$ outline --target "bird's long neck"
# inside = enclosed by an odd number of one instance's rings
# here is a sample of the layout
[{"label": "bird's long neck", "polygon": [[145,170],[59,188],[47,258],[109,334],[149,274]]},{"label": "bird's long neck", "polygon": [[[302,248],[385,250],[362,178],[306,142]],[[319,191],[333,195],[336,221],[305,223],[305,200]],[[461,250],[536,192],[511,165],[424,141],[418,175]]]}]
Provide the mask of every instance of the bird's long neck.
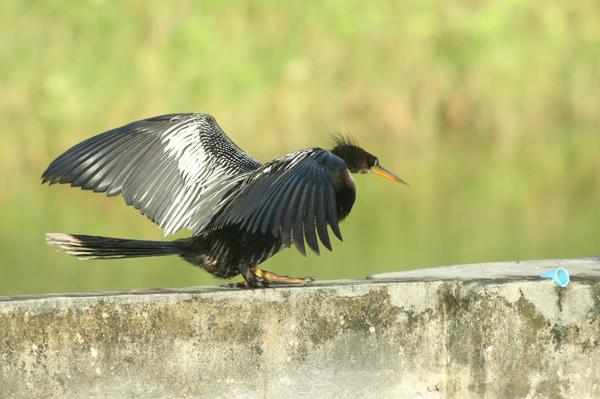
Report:
[{"label": "bird's long neck", "polygon": [[348,169],[333,174],[337,208],[337,214],[340,221],[344,219],[350,212],[355,201],[356,195],[356,191],[354,181]]}]

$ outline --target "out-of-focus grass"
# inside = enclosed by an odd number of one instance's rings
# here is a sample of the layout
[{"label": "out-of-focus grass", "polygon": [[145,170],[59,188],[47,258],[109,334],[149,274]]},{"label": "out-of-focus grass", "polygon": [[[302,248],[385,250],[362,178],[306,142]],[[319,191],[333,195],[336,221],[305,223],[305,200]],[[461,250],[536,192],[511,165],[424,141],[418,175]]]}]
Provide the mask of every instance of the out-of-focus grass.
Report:
[{"label": "out-of-focus grass", "polygon": [[352,214],[342,226],[345,242],[335,244],[334,253],[305,259],[292,250],[284,251],[263,265],[278,272],[322,278],[353,278],[390,270],[442,264],[510,259],[575,257],[600,254],[600,23],[600,3],[591,0],[532,2],[509,0],[443,3],[417,0],[381,2],[345,1],[284,3],[271,1],[225,3],[137,1],[24,2],[11,0],[0,3],[0,123],[3,127],[0,162],[3,189],[0,193],[0,295],[66,291],[100,290],[216,283],[207,274],[175,258],[79,262],[44,245],[43,233],[53,231],[159,239],[161,231],[120,200],[64,187],[39,186],[39,176],[50,161],[70,146],[94,134],[139,118],[165,113],[192,111],[211,113],[240,146],[263,161],[302,147],[328,146],[331,133],[349,133],[413,186],[405,189],[374,176],[357,176],[358,199]]}]

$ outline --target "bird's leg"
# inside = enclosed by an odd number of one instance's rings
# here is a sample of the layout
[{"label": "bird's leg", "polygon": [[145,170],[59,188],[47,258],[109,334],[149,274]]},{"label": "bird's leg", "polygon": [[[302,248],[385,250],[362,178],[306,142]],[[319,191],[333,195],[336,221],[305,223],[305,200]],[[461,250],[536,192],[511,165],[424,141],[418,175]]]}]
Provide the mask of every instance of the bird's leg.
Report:
[{"label": "bird's leg", "polygon": [[281,275],[261,269],[256,266],[249,268],[251,272],[255,276],[262,285],[268,287],[268,286],[287,285],[302,285],[310,282],[314,280],[313,278],[300,278],[292,277]]},{"label": "bird's leg", "polygon": [[245,281],[236,283],[226,284],[225,287],[242,288],[247,288],[270,287],[279,286],[302,285],[313,281],[314,279],[309,277],[301,278],[290,277],[263,270],[256,266],[252,267],[241,267],[240,272]]},{"label": "bird's leg", "polygon": [[240,269],[241,274],[245,281],[240,283],[234,286],[242,287],[251,288],[256,288],[262,286],[253,271],[254,267],[243,266]]},{"label": "bird's leg", "polygon": [[244,280],[240,282],[234,283],[229,283],[222,285],[222,287],[233,288],[251,288],[266,287],[262,280],[258,279],[254,272],[254,267],[249,267],[245,265],[241,265],[239,269],[240,273]]}]

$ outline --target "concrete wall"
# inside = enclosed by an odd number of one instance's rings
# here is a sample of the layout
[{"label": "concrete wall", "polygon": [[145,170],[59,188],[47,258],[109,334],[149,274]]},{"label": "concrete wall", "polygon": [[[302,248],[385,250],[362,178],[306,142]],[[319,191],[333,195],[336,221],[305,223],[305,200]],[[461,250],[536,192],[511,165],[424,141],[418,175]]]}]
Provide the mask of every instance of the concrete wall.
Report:
[{"label": "concrete wall", "polygon": [[[320,283],[301,288],[247,290],[210,288],[30,297],[0,298],[0,397],[103,397],[179,398],[184,397],[261,398],[338,398],[538,397],[575,398],[600,397],[600,262],[596,259],[573,261],[532,262],[455,267],[376,276],[371,280]],[[574,277],[570,285],[563,290],[535,277],[539,271],[558,266],[567,267]]]}]

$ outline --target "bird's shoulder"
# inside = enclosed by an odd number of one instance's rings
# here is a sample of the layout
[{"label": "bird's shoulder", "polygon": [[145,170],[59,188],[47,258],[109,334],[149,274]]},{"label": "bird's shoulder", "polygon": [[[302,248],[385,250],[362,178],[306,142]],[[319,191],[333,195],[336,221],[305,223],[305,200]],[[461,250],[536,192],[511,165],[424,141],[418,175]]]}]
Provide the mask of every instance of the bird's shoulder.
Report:
[{"label": "bird's shoulder", "polygon": [[187,113],[176,113],[164,114],[151,117],[142,120],[140,121],[157,122],[166,122],[177,123],[189,121],[193,121],[204,124],[209,127],[214,124],[216,124],[216,119],[212,115],[205,113],[195,113],[189,112]]},{"label": "bird's shoulder", "polygon": [[212,115],[204,113],[174,113],[155,116],[132,122],[112,130],[124,133],[144,133],[157,134],[166,140],[170,137],[179,137],[192,136],[206,141],[215,140],[219,141],[224,139],[229,145],[231,141]]},{"label": "bird's shoulder", "polygon": [[317,147],[313,147],[292,152],[267,162],[255,171],[261,174],[268,174],[280,172],[284,172],[293,170],[297,167],[305,166],[310,163],[315,166],[319,166],[332,172],[337,171],[342,171],[347,169],[346,163],[340,158],[331,152],[322,148]]},{"label": "bird's shoulder", "polygon": [[122,134],[134,133],[143,134],[158,134],[162,136],[177,133],[186,128],[192,128],[197,131],[203,133],[209,133],[220,129],[218,124],[213,116],[209,114],[197,113],[170,113],[136,120],[110,130],[105,133],[112,132],[119,132]]},{"label": "bird's shoulder", "polygon": [[212,115],[205,113],[175,113],[161,115],[134,122],[121,128],[127,131],[150,132],[158,135],[166,151],[179,159],[198,158],[195,163],[211,160],[225,168],[231,169],[231,173],[242,172],[257,169],[261,163],[245,152],[230,139]]}]

